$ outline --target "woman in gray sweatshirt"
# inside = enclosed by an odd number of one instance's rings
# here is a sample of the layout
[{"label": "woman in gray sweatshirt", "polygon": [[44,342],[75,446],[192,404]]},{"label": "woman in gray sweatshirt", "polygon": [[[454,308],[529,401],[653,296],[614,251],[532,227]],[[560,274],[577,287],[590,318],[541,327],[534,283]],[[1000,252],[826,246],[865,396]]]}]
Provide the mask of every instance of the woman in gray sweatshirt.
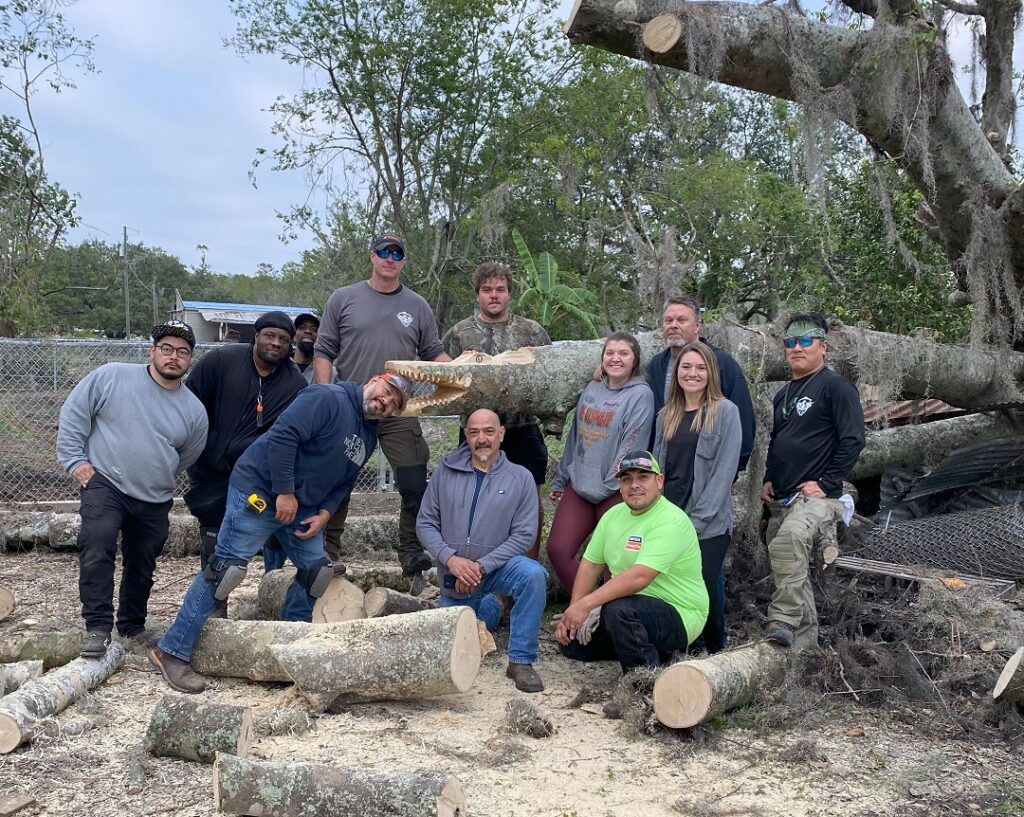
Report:
[{"label": "woman in gray sweatshirt", "polygon": [[654,412],[654,396],[641,372],[639,343],[629,332],[615,332],[605,340],[601,358],[601,380],[589,383],[579,400],[560,464],[551,483],[550,497],[557,505],[547,545],[549,559],[564,589],[571,593],[579,562],[576,556],[606,510],[622,500],[618,492],[617,466],[625,452],[643,445],[649,438]]},{"label": "woman in gray sweatshirt", "polygon": [[737,473],[742,441],[742,431],[738,407],[723,396],[717,360],[713,350],[700,341],[683,346],[676,360],[668,399],[657,420],[654,454],[665,474],[664,496],[687,513],[697,532],[701,551],[703,576],[710,600],[709,616],[702,635],[709,654],[720,651],[724,645],[724,599],[719,579],[726,550],[731,540],[733,506],[731,488]]}]

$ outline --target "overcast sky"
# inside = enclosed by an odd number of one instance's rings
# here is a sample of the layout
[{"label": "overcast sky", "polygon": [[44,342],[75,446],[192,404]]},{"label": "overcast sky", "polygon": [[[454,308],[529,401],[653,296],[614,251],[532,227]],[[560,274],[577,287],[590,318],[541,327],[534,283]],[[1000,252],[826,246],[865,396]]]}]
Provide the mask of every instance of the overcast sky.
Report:
[{"label": "overcast sky", "polygon": [[[255,189],[247,176],[257,148],[277,146],[270,132],[272,117],[264,111],[279,94],[290,95],[300,87],[301,72],[272,57],[242,59],[221,44],[234,30],[234,19],[225,0],[80,0],[65,13],[78,35],[95,39],[94,60],[99,72],[77,77],[78,87],[57,95],[44,88],[33,98],[34,110],[43,137],[48,174],[78,196],[83,225],[68,237],[74,243],[90,237],[119,243],[123,226],[127,226],[129,241],[161,247],[192,267],[199,264],[198,244],[208,246],[207,261],[215,271],[252,273],[261,261],[279,267],[311,244],[308,238],[286,245],[279,242],[280,223],[274,214],[306,200],[308,190],[301,173],[259,172]],[[22,116],[12,97],[0,94],[0,112]],[[561,0],[558,16],[564,18],[571,6],[571,0]],[[967,62],[966,47],[954,48],[957,62]]]}]

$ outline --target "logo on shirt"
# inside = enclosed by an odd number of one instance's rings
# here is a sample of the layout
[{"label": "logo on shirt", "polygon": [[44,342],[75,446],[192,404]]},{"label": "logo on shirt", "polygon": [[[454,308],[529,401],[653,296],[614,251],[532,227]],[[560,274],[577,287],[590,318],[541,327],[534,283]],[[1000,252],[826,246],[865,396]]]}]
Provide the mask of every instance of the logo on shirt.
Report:
[{"label": "logo on shirt", "polygon": [[814,404],[814,402],[810,397],[804,396],[795,404],[795,408],[799,416],[803,416]]},{"label": "logo on shirt", "polygon": [[346,455],[356,466],[361,468],[366,459],[366,451],[363,439],[358,434],[351,434],[345,440],[345,451]]},{"label": "logo on shirt", "polygon": [[413,316],[403,310],[402,312],[396,313],[396,316],[403,325],[403,326],[408,327],[413,323]]},{"label": "logo on shirt", "polygon": [[628,537],[625,547],[626,550],[633,551],[638,551],[641,549],[643,541],[643,537],[638,535],[632,535]]}]

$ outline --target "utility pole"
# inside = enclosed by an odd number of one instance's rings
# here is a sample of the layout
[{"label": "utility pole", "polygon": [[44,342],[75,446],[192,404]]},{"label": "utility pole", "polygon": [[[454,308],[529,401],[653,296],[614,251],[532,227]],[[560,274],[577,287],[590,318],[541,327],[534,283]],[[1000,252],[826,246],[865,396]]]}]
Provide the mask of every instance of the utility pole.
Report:
[{"label": "utility pole", "polygon": [[127,243],[127,227],[123,226],[123,237],[122,252],[124,263],[123,267],[124,279],[125,319],[125,326],[126,340],[130,340],[131,329],[130,314],[129,275],[128,246]]},{"label": "utility pole", "polygon": [[153,278],[152,290],[153,325],[157,325],[161,323],[159,313],[157,283],[157,278],[155,274]]}]

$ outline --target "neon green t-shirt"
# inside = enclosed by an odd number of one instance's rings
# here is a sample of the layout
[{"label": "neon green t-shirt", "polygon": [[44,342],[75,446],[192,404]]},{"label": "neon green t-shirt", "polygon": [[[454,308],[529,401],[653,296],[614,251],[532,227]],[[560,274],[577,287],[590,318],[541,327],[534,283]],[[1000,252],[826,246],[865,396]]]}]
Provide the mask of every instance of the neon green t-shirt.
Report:
[{"label": "neon green t-shirt", "polygon": [[672,605],[680,615],[690,643],[701,634],[708,616],[709,598],[702,577],[702,563],[697,534],[691,521],[681,509],[662,496],[643,514],[635,516],[625,503],[618,504],[607,511],[599,522],[583,555],[589,562],[607,566],[612,575],[616,576],[636,564],[647,566],[659,573],[639,594],[658,598]]}]

